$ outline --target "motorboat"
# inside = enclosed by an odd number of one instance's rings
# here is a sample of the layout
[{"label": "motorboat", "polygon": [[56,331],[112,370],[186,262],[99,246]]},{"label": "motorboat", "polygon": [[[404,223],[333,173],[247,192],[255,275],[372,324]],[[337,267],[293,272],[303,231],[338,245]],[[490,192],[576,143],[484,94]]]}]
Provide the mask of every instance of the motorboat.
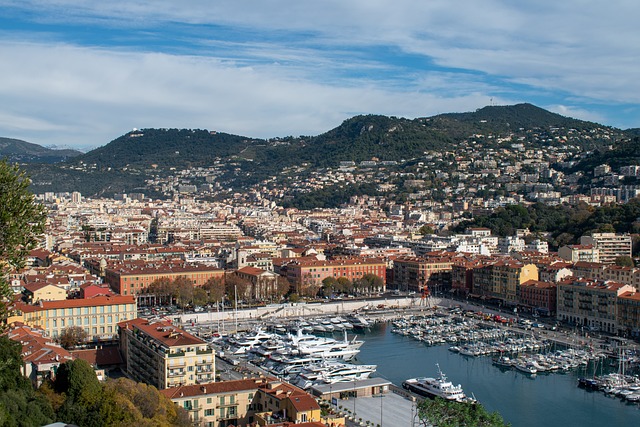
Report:
[{"label": "motorboat", "polygon": [[468,397],[464,392],[461,385],[455,385],[450,381],[447,378],[440,368],[437,363],[438,375],[436,378],[426,377],[420,377],[405,380],[402,385],[405,389],[427,397],[439,397],[450,401],[465,402],[474,402],[475,399]]}]

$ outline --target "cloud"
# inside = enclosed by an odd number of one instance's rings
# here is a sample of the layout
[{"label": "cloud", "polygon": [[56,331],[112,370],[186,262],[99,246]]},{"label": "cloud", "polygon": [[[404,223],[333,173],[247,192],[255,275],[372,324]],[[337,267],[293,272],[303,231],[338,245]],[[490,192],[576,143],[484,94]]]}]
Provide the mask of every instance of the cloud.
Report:
[{"label": "cloud", "polygon": [[206,128],[256,137],[318,134],[338,125],[354,113],[375,113],[413,117],[447,111],[472,109],[487,103],[488,96],[480,94],[457,93],[453,98],[443,96],[447,91],[440,87],[438,93],[392,91],[371,82],[367,85],[330,84],[295,78],[296,74],[279,65],[241,66],[209,58],[151,53],[126,52],[61,45],[23,44],[0,44],[0,56],[15,59],[0,66],[0,78],[7,83],[0,88],[0,94],[12,111],[11,120],[0,121],[0,130],[38,143],[80,145],[101,145],[133,128],[155,127]]},{"label": "cloud", "polygon": [[490,103],[533,102],[576,117],[616,124],[636,124],[640,90],[636,72],[640,64],[640,37],[635,20],[640,13],[640,3],[620,0],[586,6],[578,0],[509,2],[505,0],[457,1],[434,0],[429,2],[369,0],[311,2],[269,1],[190,1],[186,4],[171,0],[98,2],[77,0],[0,0],[7,21],[22,23],[18,30],[0,32],[0,69],[2,105],[0,109],[0,133],[44,144],[102,145],[133,127],[189,127],[208,128],[257,137],[314,134],[330,129],[354,113],[376,113],[409,117],[424,116],[440,112],[472,110]]}]

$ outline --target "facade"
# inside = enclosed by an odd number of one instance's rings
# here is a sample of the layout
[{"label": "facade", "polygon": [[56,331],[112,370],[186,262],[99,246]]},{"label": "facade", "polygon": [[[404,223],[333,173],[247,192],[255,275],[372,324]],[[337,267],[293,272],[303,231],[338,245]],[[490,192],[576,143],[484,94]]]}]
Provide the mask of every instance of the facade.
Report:
[{"label": "facade", "polygon": [[251,299],[260,300],[266,299],[273,295],[275,295],[277,287],[277,280],[279,276],[273,272],[254,267],[246,266],[236,271],[235,274],[240,278],[250,283],[249,289],[247,291],[248,295]]},{"label": "facade", "polygon": [[555,284],[548,282],[532,280],[520,284],[520,296],[519,305],[521,306],[530,308],[532,312],[537,312],[544,315],[555,315],[557,307],[557,289]]},{"label": "facade", "polygon": [[215,381],[215,354],[208,346],[206,342],[165,321],[150,322],[145,319],[136,319],[118,323],[119,330],[120,346],[126,366],[126,374],[133,379],[154,386],[159,389],[210,382]]},{"label": "facade", "polygon": [[618,331],[617,320],[617,301],[619,296],[627,292],[631,292],[635,289],[629,285],[608,281],[599,281],[571,277],[557,283],[557,319],[583,327],[588,327],[601,330],[610,333],[614,333]]},{"label": "facade", "polygon": [[415,257],[402,257],[394,260],[393,267],[393,277],[395,288],[400,290],[407,291],[422,292],[425,288],[434,289],[442,289],[445,285],[449,287],[451,283],[451,274],[453,262],[450,258],[430,259]]},{"label": "facade", "polygon": [[197,265],[182,263],[151,263],[141,262],[139,263],[129,263],[118,266],[110,267],[105,270],[105,282],[109,284],[113,291],[122,295],[137,295],[143,293],[149,286],[153,282],[158,279],[167,278],[173,280],[179,277],[184,277],[192,282],[196,286],[202,286],[211,278],[224,278],[224,270],[201,265]]},{"label": "facade", "polygon": [[321,422],[320,406],[312,396],[296,387],[273,378],[262,378],[246,379],[196,385],[186,385],[160,391],[179,406],[186,409],[195,425],[210,427],[244,426],[253,425],[262,426],[285,422],[297,425],[308,422]]},{"label": "facade", "polygon": [[599,252],[599,262],[609,264],[613,264],[616,258],[622,256],[632,257],[632,240],[630,234],[602,233],[592,233],[590,236],[581,236],[581,244],[586,245],[593,245]]},{"label": "facade", "polygon": [[135,298],[128,296],[112,295],[114,296],[101,296],[85,299],[73,299],[57,301],[41,301],[36,305],[30,305],[22,303],[15,303],[16,314],[8,319],[8,323],[19,321],[29,326],[43,329],[49,336],[54,338],[60,335],[65,328],[73,326],[82,327],[91,341],[113,340],[117,335],[117,326],[119,322],[137,318],[137,306]]},{"label": "facade", "polygon": [[600,251],[593,245],[588,245],[582,244],[580,245],[566,245],[559,248],[558,252],[558,256],[567,261],[572,262],[600,262]]},{"label": "facade", "polygon": [[286,277],[293,285],[321,284],[324,279],[330,277],[337,279],[341,277],[344,277],[351,281],[357,280],[366,274],[373,274],[381,278],[386,284],[386,261],[376,258],[345,258],[347,259],[327,260],[323,261],[319,260],[306,259],[294,260],[286,265]]},{"label": "facade", "polygon": [[636,339],[640,337],[640,293],[636,292],[627,292],[619,295],[617,302],[617,309],[618,333],[624,336],[628,336]]},{"label": "facade", "polygon": [[36,282],[25,285],[23,290],[23,294],[27,302],[32,303],[36,303],[40,301],[54,301],[65,300],[67,297],[67,290],[52,284],[39,282]]},{"label": "facade", "polygon": [[526,281],[539,279],[537,266],[531,263],[527,264],[511,259],[504,259],[481,265],[474,269],[473,276],[474,281],[473,288],[473,293],[482,296],[499,300],[508,305],[516,306],[519,301],[520,285]]}]

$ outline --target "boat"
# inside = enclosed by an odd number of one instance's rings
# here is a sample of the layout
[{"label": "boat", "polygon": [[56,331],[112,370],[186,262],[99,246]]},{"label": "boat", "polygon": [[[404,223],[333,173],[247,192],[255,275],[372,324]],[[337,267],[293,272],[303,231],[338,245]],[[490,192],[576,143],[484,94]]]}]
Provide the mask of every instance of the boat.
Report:
[{"label": "boat", "polygon": [[434,398],[439,397],[451,401],[472,403],[476,400],[467,396],[464,392],[461,385],[454,385],[445,375],[441,370],[438,363],[436,364],[438,371],[438,378],[424,377],[413,378],[405,380],[402,384],[403,388],[421,395]]},{"label": "boat", "polygon": [[369,378],[371,374],[375,373],[377,365],[359,365],[347,363],[331,362],[321,362],[316,364],[312,364],[304,367],[298,375],[293,379],[291,383],[303,389],[307,389],[318,384],[332,384]]},{"label": "boat", "polygon": [[494,365],[501,368],[510,368],[514,366],[514,360],[507,356],[502,355],[502,356],[492,360],[493,365]]},{"label": "boat", "polygon": [[536,374],[538,372],[536,367],[532,364],[529,362],[523,361],[519,361],[514,364],[515,368],[521,372],[532,375]]}]

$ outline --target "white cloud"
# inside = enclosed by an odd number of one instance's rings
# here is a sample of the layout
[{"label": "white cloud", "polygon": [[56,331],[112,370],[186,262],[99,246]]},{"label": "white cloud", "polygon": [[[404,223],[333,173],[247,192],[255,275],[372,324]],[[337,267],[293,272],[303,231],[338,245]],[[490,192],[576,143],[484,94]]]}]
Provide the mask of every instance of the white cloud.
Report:
[{"label": "white cloud", "polygon": [[[497,103],[530,101],[536,94],[559,113],[604,122],[613,117],[579,104],[634,107],[640,103],[640,81],[635,77],[640,64],[640,34],[637,30],[640,2],[613,0],[600,4],[569,0],[562,2],[547,0],[515,2],[503,0],[471,1],[432,0],[427,2],[370,0],[308,2],[272,1],[156,1],[0,0],[0,5],[8,16],[27,14],[37,21],[58,25],[90,24],[130,42],[118,47],[109,47],[110,41],[85,47],[65,33],[0,33],[0,97],[0,133],[45,144],[103,144],[133,127],[206,127],[256,137],[322,133],[356,112],[413,117],[451,111],[469,111],[487,104],[492,96]],[[135,45],[142,32],[158,37],[159,45]],[[424,67],[403,63],[403,55],[424,63]],[[176,24],[182,33],[173,40]],[[27,38],[33,43],[15,41]]]},{"label": "white cloud", "polygon": [[441,95],[447,90],[440,86],[436,95],[424,92],[394,92],[371,83],[367,86],[331,85],[295,78],[281,66],[240,67],[208,58],[179,56],[153,53],[118,52],[61,45],[54,46],[29,43],[16,44],[0,44],[0,57],[15,59],[0,65],[0,79],[6,83],[0,87],[0,95],[11,108],[12,117],[0,121],[0,132],[42,144],[101,145],[134,127],[154,127],[207,128],[256,137],[318,134],[338,125],[341,121],[356,113],[375,113],[413,117],[441,112],[474,109],[487,103],[488,96],[481,94],[461,94],[448,98]]}]

